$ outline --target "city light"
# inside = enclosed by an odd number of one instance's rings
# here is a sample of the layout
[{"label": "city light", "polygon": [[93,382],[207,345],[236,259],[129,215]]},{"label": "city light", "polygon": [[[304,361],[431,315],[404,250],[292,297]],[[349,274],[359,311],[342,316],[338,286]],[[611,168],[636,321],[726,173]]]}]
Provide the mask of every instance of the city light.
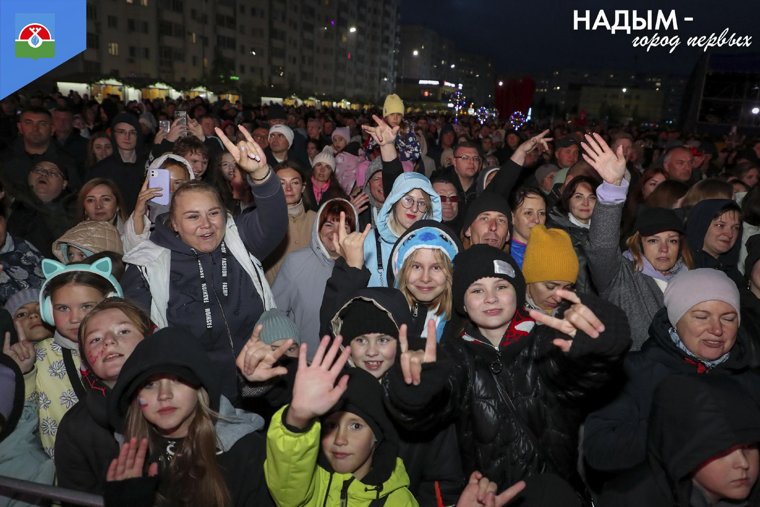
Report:
[{"label": "city light", "polygon": [[622,88],[622,93],[627,93],[628,89],[627,91],[627,88]]},{"label": "city light", "polygon": [[355,33],[357,30],[358,29],[354,26],[353,26],[349,28],[349,32],[351,33]]},{"label": "city light", "polygon": [[758,107],[754,107],[751,109],[751,113],[754,115],[756,115],[760,113],[760,108]]},{"label": "city light", "polygon": [[414,55],[412,56],[417,56],[419,55],[419,51],[415,49],[416,50],[413,50],[412,54]]},{"label": "city light", "polygon": [[451,64],[450,68],[454,69],[455,68],[455,64]]},{"label": "city light", "polygon": [[503,86],[504,82],[503,84],[503,81],[499,81],[498,83],[498,87],[499,85],[500,87]]}]

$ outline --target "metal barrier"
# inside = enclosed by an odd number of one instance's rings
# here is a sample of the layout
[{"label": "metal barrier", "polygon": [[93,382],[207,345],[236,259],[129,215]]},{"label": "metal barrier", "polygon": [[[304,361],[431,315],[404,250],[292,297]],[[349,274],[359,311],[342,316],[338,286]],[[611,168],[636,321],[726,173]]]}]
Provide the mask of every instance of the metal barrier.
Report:
[{"label": "metal barrier", "polygon": [[0,495],[8,496],[11,493],[20,493],[28,497],[30,497],[53,500],[70,504],[79,505],[87,507],[104,507],[104,502],[102,496],[92,494],[64,488],[22,480],[5,476],[0,476]]}]

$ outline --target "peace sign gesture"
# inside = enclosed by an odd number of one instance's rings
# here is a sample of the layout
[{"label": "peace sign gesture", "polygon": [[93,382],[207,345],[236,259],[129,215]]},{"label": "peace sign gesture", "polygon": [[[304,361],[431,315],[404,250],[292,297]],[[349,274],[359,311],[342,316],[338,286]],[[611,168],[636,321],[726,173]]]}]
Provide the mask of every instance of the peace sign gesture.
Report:
[{"label": "peace sign gesture", "polygon": [[[538,311],[534,310],[529,311],[531,317],[535,320],[573,338],[575,337],[578,329],[593,339],[598,338],[605,329],[604,325],[592,311],[586,305],[582,304],[577,294],[571,291],[559,289],[555,292],[560,297],[573,303],[565,312],[562,319],[550,316]],[[569,352],[573,343],[572,339],[557,338],[553,340],[553,344],[561,349],[565,354]]]},{"label": "peace sign gesture", "polygon": [[586,142],[581,143],[584,152],[583,155],[584,160],[589,163],[606,182],[619,187],[625,175],[626,163],[622,145],[617,147],[617,153],[612,150],[598,133],[594,133],[593,135],[585,134]]},{"label": "peace sign gesture", "polygon": [[340,256],[344,258],[349,266],[360,270],[364,265],[364,242],[371,228],[371,224],[367,224],[364,231],[360,233],[356,232],[346,233],[346,219],[345,212],[340,212],[338,232],[332,236],[333,246],[334,251]]},{"label": "peace sign gesture", "polygon": [[424,351],[409,351],[407,334],[408,330],[405,324],[400,327],[399,334],[399,342],[401,353],[399,359],[405,383],[408,384],[419,385],[421,381],[421,372],[423,364],[436,362],[437,348],[436,329],[435,320],[431,319],[427,323],[427,334],[426,343]]},{"label": "peace sign gesture", "polygon": [[254,140],[250,133],[240,124],[238,128],[245,138],[245,140],[241,140],[235,145],[224,133],[220,128],[216,127],[215,132],[240,168],[251,175],[253,179],[257,180],[262,178],[267,174],[268,166],[265,154],[263,150]]},{"label": "peace sign gesture", "polygon": [[236,365],[245,379],[251,382],[261,382],[269,380],[275,377],[287,374],[287,369],[282,366],[274,366],[293,343],[292,339],[287,340],[275,350],[273,351],[271,346],[261,341],[260,336],[263,329],[263,325],[257,325],[248,341],[246,343],[236,359]]},{"label": "peace sign gesture", "polygon": [[510,157],[512,161],[522,166],[524,164],[527,154],[539,147],[544,152],[549,151],[548,142],[553,140],[553,138],[546,138],[546,136],[549,132],[549,128],[539,134],[530,138],[518,146],[514,154]]}]

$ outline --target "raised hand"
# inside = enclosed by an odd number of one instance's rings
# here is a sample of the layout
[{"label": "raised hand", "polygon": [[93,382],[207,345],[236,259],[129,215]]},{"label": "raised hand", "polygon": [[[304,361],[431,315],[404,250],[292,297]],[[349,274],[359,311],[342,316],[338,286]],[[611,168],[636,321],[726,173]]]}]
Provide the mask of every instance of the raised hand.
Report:
[{"label": "raised hand", "polygon": [[476,470],[471,475],[468,484],[463,491],[457,503],[456,507],[502,507],[517,496],[526,486],[525,481],[519,481],[499,495],[495,494],[497,487],[496,483],[492,482]]},{"label": "raised hand", "polygon": [[626,162],[622,146],[618,146],[617,151],[613,151],[599,134],[595,133],[593,135],[585,134],[586,141],[581,143],[583,150],[583,159],[592,166],[602,178],[607,183],[619,186],[625,176]]},{"label": "raised hand", "polygon": [[166,140],[167,140],[173,143],[177,141],[178,139],[187,135],[188,131],[187,127],[184,122],[181,118],[176,118],[172,123],[168,134],[166,134]]},{"label": "raised hand", "polygon": [[[148,448],[148,439],[144,437],[138,445],[136,437],[133,437],[129,442],[125,442],[122,446],[118,457],[112,460],[107,471],[107,481],[111,482],[116,481],[120,481],[133,478],[143,477],[143,469]],[[148,477],[155,477],[158,473],[158,463],[152,463],[148,469]]]},{"label": "raised hand", "polygon": [[549,129],[547,129],[537,135],[530,138],[518,146],[514,153],[510,158],[513,161],[519,165],[523,165],[527,154],[539,147],[544,152],[549,151],[548,142],[554,139],[545,137],[549,133]]},{"label": "raised hand", "polygon": [[203,132],[203,129],[199,122],[192,118],[188,118],[188,129],[190,132],[192,134],[201,141],[205,141],[205,136]]},{"label": "raised hand", "polygon": [[277,362],[285,353],[292,344],[293,340],[287,340],[275,350],[268,344],[261,341],[260,335],[264,325],[257,325],[248,341],[246,343],[236,359],[236,365],[244,377],[250,382],[261,382],[269,380],[275,377],[287,374],[287,369],[282,366],[274,366]]},{"label": "raised hand", "polygon": [[364,242],[371,228],[371,224],[367,224],[363,232],[352,232],[347,235],[345,224],[346,219],[345,212],[340,212],[338,233],[333,235],[332,239],[334,251],[340,256],[344,258],[349,266],[360,270],[364,264]]},{"label": "raised hand", "polygon": [[368,208],[369,204],[369,196],[363,192],[359,192],[359,193],[351,197],[350,201],[356,210],[357,214],[360,214]]},{"label": "raised hand", "polygon": [[390,144],[394,143],[400,128],[399,126],[391,127],[381,118],[374,114],[372,117],[377,126],[373,127],[369,125],[362,125],[362,130],[371,136],[374,141],[381,147]]},{"label": "raised hand", "polygon": [[406,384],[420,385],[422,366],[425,363],[431,363],[436,361],[437,349],[436,328],[434,320],[430,319],[427,323],[427,334],[426,343],[424,351],[409,351],[407,334],[408,330],[405,324],[400,327],[399,334],[399,343],[401,353],[399,359],[403,377]]},{"label": "raised hand", "polygon": [[[596,340],[605,329],[605,327],[595,314],[585,305],[581,303],[580,299],[576,293],[563,289],[559,289],[555,292],[560,297],[573,303],[565,312],[563,319],[556,318],[535,310],[530,310],[530,316],[535,320],[573,338],[579,330]],[[565,354],[569,352],[573,343],[572,339],[557,338],[553,340],[553,344],[561,349]]]},{"label": "raised hand", "polygon": [[288,410],[285,423],[298,428],[306,428],[313,419],[326,413],[335,405],[346,390],[348,382],[348,375],[343,375],[336,385],[336,381],[341,374],[351,352],[350,346],[340,352],[342,338],[338,335],[329,347],[330,340],[329,336],[324,336],[318,348],[310,365],[306,363],[307,345],[303,343],[299,350],[299,362],[294,384],[292,401]]},{"label": "raised hand", "polygon": [[36,358],[36,354],[33,344],[25,339],[23,331],[18,332],[20,325],[16,325],[19,339],[18,343],[11,345],[10,340],[11,340],[10,333],[6,332],[4,336],[3,350],[3,354],[11,358],[17,365],[22,374],[26,374],[33,369]]},{"label": "raised hand", "polygon": [[265,176],[268,170],[268,166],[266,156],[263,149],[254,140],[250,133],[241,124],[237,127],[246,139],[238,141],[237,145],[230,140],[220,128],[216,127],[215,132],[240,168],[251,175],[255,179],[259,179]]}]

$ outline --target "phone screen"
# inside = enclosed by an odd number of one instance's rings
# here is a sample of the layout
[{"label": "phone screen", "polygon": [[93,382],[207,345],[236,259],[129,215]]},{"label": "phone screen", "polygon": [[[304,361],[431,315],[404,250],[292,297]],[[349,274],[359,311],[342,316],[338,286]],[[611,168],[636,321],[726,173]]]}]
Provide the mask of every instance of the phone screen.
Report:
[{"label": "phone screen", "polygon": [[149,169],[149,179],[148,188],[160,188],[162,191],[162,195],[151,199],[152,202],[163,205],[169,205],[171,196],[170,177],[170,170],[162,168],[158,168],[156,169]]}]

